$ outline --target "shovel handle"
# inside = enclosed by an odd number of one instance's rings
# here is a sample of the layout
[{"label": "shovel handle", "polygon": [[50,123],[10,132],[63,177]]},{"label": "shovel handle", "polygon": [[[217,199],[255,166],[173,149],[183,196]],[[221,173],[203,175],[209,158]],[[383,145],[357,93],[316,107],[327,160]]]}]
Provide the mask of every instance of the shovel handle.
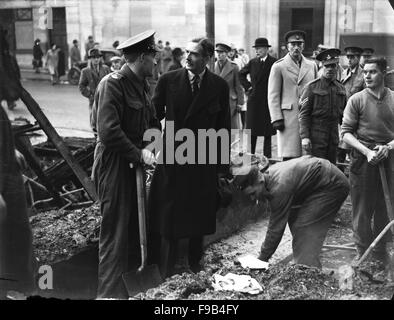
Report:
[{"label": "shovel handle", "polygon": [[147,245],[146,226],[146,222],[145,201],[146,197],[145,196],[145,183],[143,170],[142,166],[138,165],[139,166],[135,166],[136,178],[137,199],[138,207],[138,211],[139,233],[140,240],[141,256],[141,265],[139,270],[142,270],[147,264]]},{"label": "shovel handle", "polygon": [[357,268],[366,258],[376,245],[386,233],[390,228],[390,227],[394,226],[394,220],[391,220],[381,232],[375,239],[368,248],[363,255],[353,266],[353,267]]},{"label": "shovel handle", "polygon": [[[394,214],[390,196],[390,193],[387,181],[386,174],[383,162],[380,162],[378,166],[379,166],[379,170],[381,179],[384,196],[385,201],[386,205],[387,213],[390,221],[394,220]],[[393,231],[394,233],[394,228]]]}]

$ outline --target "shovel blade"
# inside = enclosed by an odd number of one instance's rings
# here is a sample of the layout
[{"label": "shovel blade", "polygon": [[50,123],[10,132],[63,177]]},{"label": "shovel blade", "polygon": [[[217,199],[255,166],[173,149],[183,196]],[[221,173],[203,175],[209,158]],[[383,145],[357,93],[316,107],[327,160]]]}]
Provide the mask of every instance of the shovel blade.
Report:
[{"label": "shovel blade", "polygon": [[134,270],[126,273],[122,275],[122,277],[129,295],[130,297],[134,296],[139,293],[155,287],[159,285],[163,282],[159,269],[157,265],[149,265],[140,270]]},{"label": "shovel blade", "polygon": [[352,267],[348,265],[343,265],[345,266],[341,266],[338,270],[338,278],[339,286],[340,290],[344,291],[347,290],[353,290],[354,282],[354,277],[355,273],[353,267]]}]

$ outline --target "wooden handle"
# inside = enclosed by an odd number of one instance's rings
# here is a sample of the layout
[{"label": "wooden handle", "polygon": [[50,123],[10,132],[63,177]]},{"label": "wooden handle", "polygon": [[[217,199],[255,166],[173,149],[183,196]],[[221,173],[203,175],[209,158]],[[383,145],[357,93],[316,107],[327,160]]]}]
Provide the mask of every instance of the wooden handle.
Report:
[{"label": "wooden handle", "polygon": [[147,244],[146,227],[145,198],[145,183],[143,171],[142,166],[138,166],[135,168],[136,174],[136,182],[137,194],[138,210],[139,232],[141,252],[141,265],[140,269],[143,269],[147,264]]},{"label": "wooden handle", "polygon": [[379,170],[381,178],[382,185],[384,196],[385,201],[386,205],[387,213],[390,221],[394,220],[394,214],[392,205],[391,200],[390,193],[387,181],[386,174],[383,162],[380,162],[378,166],[379,166]]}]

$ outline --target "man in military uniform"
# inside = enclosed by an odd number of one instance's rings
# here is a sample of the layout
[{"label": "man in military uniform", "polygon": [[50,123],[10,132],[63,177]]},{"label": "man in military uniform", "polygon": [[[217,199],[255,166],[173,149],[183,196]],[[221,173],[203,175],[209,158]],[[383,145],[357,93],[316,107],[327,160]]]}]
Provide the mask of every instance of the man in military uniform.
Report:
[{"label": "man in military uniform", "polygon": [[335,164],[336,160],[337,147],[339,142],[338,125],[342,121],[342,116],[346,103],[346,95],[345,88],[336,78],[339,60],[340,49],[329,49],[317,54],[316,59],[322,63],[322,74],[319,78],[314,80],[307,84],[300,99],[300,109],[299,116],[300,134],[302,141],[302,146],[305,153],[328,160]]},{"label": "man in military uniform", "polygon": [[[341,79],[341,83],[345,86],[347,98],[348,99],[354,94],[363,90],[365,86],[364,83],[363,71],[360,65],[360,57],[363,49],[356,47],[346,47],[345,50],[348,61],[348,68],[343,71]],[[338,147],[338,153],[337,158],[339,163],[344,163],[349,149],[349,147],[340,139]],[[344,171],[344,166],[340,168]]]},{"label": "man in military uniform", "polygon": [[361,55],[360,62],[360,66],[363,70],[364,69],[365,61],[370,58],[371,58],[375,51],[371,48],[364,48]]},{"label": "man in military uniform", "polygon": [[227,56],[228,52],[231,51],[231,47],[224,43],[216,43],[216,50],[218,57],[216,64],[215,62],[214,73],[225,79],[229,86],[230,92],[230,105],[231,125],[231,129],[241,129],[241,122],[240,115],[241,107],[244,103],[244,93],[240,82],[239,75],[239,69],[236,63],[230,60]]},{"label": "man in military uniform", "polygon": [[270,75],[268,85],[268,104],[273,127],[278,130],[278,156],[286,160],[301,156],[302,152],[301,145],[301,140],[299,135],[298,106],[298,102],[305,85],[317,77],[318,70],[315,63],[305,58],[302,54],[305,44],[305,32],[297,30],[286,32],[285,39],[289,53],[283,58],[273,64]]},{"label": "man in military uniform", "polygon": [[129,259],[133,252],[138,252],[139,243],[138,238],[138,209],[137,205],[135,169],[130,168],[130,164],[152,164],[156,157],[148,150],[144,148],[143,137],[145,130],[154,127],[161,128],[157,120],[149,96],[149,90],[146,77],[151,76],[153,67],[155,62],[154,57],[156,53],[154,41],[154,30],[149,30],[133,37],[120,44],[118,48],[122,50],[126,62],[120,71],[112,73],[103,79],[96,93],[94,109],[96,113],[93,119],[93,124],[97,131],[98,137],[92,173],[99,197],[102,217],[99,247],[98,298],[127,298],[127,291],[122,279],[122,274],[128,271],[137,264],[138,260]]}]

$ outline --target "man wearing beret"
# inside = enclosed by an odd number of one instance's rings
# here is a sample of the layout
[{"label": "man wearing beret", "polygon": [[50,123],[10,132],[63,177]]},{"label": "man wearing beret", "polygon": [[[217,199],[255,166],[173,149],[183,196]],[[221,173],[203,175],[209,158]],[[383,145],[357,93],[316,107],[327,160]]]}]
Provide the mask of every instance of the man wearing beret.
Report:
[{"label": "man wearing beret", "polygon": [[79,82],[79,90],[83,96],[89,99],[89,121],[92,126],[92,108],[94,100],[95,91],[99,83],[103,77],[111,72],[110,68],[102,62],[102,55],[99,49],[93,48],[89,50],[88,57],[88,66],[83,69],[82,70]]},{"label": "man wearing beret", "polygon": [[[245,67],[242,68],[240,72],[240,80],[246,92],[248,97],[246,119],[246,128],[251,130],[251,153],[255,154],[257,140],[259,136],[264,136],[264,147],[263,151],[265,156],[269,158],[272,156],[271,152],[271,138],[277,131],[272,127],[270,113],[268,107],[267,93],[268,87],[268,80],[272,66],[276,60],[276,59],[269,55],[268,51],[271,46],[266,38],[256,38],[254,46],[256,53],[256,57],[250,60]],[[248,74],[250,77],[250,82],[247,78]]]},{"label": "man wearing beret", "polygon": [[306,85],[300,99],[299,123],[300,127],[300,133],[303,150],[306,154],[326,159],[336,165],[337,148],[339,140],[338,126],[341,122],[343,113],[346,103],[346,93],[345,88],[336,78],[338,68],[340,49],[329,49],[317,54],[316,59],[322,63],[322,74],[319,78],[312,81]]},{"label": "man wearing beret", "polygon": [[[131,254],[139,252],[138,227],[138,211],[136,189],[136,166],[144,163],[150,165],[154,162],[155,158],[153,154],[144,147],[143,136],[145,131],[150,128],[161,128],[150,101],[149,90],[146,78],[152,75],[156,52],[154,42],[154,30],[148,30],[129,39],[119,45],[118,49],[122,50],[126,62],[120,71],[109,74],[100,82],[95,97],[93,124],[98,136],[92,172],[100,203],[100,209],[102,216],[99,245],[98,298],[127,298],[128,294],[121,275],[131,270],[138,262],[137,257]],[[131,163],[135,168],[129,168]]]},{"label": "man wearing beret", "polygon": [[[268,262],[276,250],[288,225],[292,235],[293,263],[321,268],[319,256],[328,230],[335,216],[349,193],[349,183],[345,175],[334,165],[327,160],[308,155],[276,164],[268,168],[268,160],[264,159],[259,167],[245,165],[241,167],[234,167],[232,170],[235,177],[233,183],[254,199],[269,202],[270,214],[268,226],[264,241],[261,247],[258,259]],[[296,204],[300,208],[296,210],[292,209]]]},{"label": "man wearing beret", "polygon": [[240,115],[241,107],[244,103],[244,94],[239,78],[239,69],[236,63],[230,60],[227,56],[228,52],[231,51],[231,47],[224,43],[216,43],[216,50],[218,58],[214,68],[214,73],[225,79],[229,87],[230,99],[231,128],[232,129],[241,129],[241,122]]},{"label": "man wearing beret", "polygon": [[[230,139],[218,139],[218,149],[201,148],[196,138],[193,146],[196,151],[186,160],[171,156],[171,149],[177,150],[184,142],[175,141],[169,132],[171,126],[176,134],[181,129],[188,129],[197,137],[200,129],[214,131],[224,131],[230,138],[230,124],[229,89],[226,81],[208,69],[207,65],[214,54],[214,46],[207,38],[199,38],[191,41],[186,47],[186,67],[166,73],[160,77],[152,100],[159,120],[165,119],[164,150],[160,155],[164,161],[159,161],[153,176],[149,198],[149,214],[151,229],[150,234],[155,236],[148,247],[152,249],[149,261],[160,264],[161,273],[165,278],[183,269],[195,271],[200,270],[200,262],[203,252],[203,236],[216,232],[216,215],[220,198],[217,191],[218,177],[227,174],[229,169]],[[221,156],[220,150],[225,150],[229,157]],[[218,152],[215,162],[208,160]]]},{"label": "man wearing beret", "polygon": [[317,77],[318,70],[315,63],[305,58],[302,54],[305,43],[305,32],[297,30],[287,32],[284,39],[287,44],[288,55],[274,63],[270,75],[268,85],[268,104],[272,123],[274,128],[278,130],[278,156],[286,160],[301,156],[302,152],[300,134],[299,136],[298,106],[298,102],[305,85]]}]

